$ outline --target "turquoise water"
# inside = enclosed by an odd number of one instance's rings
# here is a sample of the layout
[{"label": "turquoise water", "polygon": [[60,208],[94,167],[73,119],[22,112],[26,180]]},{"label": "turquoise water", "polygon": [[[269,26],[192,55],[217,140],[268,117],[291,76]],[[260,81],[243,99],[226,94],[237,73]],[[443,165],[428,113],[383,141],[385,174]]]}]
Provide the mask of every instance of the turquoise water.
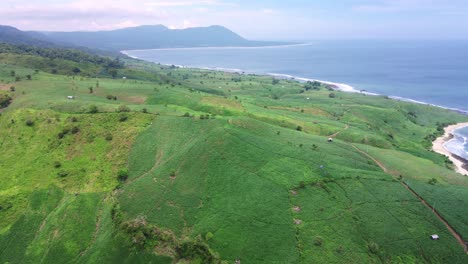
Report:
[{"label": "turquoise water", "polygon": [[357,90],[366,90],[370,92],[392,96],[402,97],[450,108],[454,108],[468,111],[468,40],[463,41],[323,41],[313,42],[309,45],[280,47],[248,48],[208,48],[128,51],[129,55],[153,62],[203,68],[226,69],[233,69],[250,73],[268,74],[272,73],[349,84]]}]

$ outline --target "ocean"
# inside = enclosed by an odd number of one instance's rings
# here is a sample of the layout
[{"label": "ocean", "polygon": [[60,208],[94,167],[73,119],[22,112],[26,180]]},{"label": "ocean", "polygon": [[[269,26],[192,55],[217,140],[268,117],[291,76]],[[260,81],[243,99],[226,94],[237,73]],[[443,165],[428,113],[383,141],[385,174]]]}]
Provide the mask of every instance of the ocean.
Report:
[{"label": "ocean", "polygon": [[468,127],[464,127],[456,130],[452,133],[455,137],[449,141],[444,145],[446,149],[450,151],[450,152],[463,158],[468,161]]},{"label": "ocean", "polygon": [[[462,111],[468,114],[468,40],[455,40],[437,41],[433,40],[417,41],[361,40],[337,41],[312,41],[304,45],[296,45],[277,47],[233,48],[196,48],[124,51],[130,56],[149,61],[163,64],[261,74],[269,74],[300,79],[313,79],[338,83],[343,90],[365,91],[372,93],[408,99]],[[453,153],[468,159],[468,128],[458,130],[455,138],[445,146]]]},{"label": "ocean", "polygon": [[321,80],[351,85],[355,90],[364,90],[373,93],[406,98],[449,108],[454,108],[468,111],[468,40],[449,41],[379,41],[317,41],[306,45],[275,47],[243,48],[199,48],[126,51],[128,55],[145,60],[164,64],[213,69],[241,71],[262,74],[279,74],[304,78]]}]

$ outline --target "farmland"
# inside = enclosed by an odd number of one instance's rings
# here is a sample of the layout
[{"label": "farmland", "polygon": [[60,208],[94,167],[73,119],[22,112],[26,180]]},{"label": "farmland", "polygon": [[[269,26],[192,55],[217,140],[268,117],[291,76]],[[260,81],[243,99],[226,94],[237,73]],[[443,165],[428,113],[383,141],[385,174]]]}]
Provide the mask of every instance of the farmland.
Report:
[{"label": "farmland", "polygon": [[[465,263],[468,259],[462,247],[433,212],[401,184],[406,183],[439,212],[464,239],[468,239],[468,178],[452,171],[451,165],[444,157],[429,150],[431,141],[443,124],[468,121],[468,117],[434,107],[391,100],[383,96],[370,96],[333,91],[322,84],[311,87],[293,80],[275,80],[271,77],[179,68],[126,60],[126,66],[116,71],[114,79],[86,62],[79,73],[53,71],[52,67],[37,68],[26,62],[33,60],[37,66],[49,62],[39,56],[10,54],[0,61],[0,95],[13,99],[0,115],[0,219],[0,263],[113,263],[117,262],[170,263],[232,263],[237,259],[247,263]],[[440,234],[441,240],[429,240],[430,234]],[[81,66],[77,61],[66,65]],[[387,169],[385,173],[376,161]]]}]

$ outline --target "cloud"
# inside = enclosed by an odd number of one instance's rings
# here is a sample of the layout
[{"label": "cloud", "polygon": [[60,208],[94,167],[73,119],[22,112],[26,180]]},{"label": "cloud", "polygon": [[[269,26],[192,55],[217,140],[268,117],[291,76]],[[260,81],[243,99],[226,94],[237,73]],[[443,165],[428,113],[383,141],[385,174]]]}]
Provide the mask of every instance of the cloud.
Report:
[{"label": "cloud", "polygon": [[271,9],[263,9],[262,12],[266,14],[271,14],[275,13],[275,11]]},{"label": "cloud", "polygon": [[235,5],[219,0],[197,0],[191,1],[185,0],[161,1],[139,0],[130,1],[118,0],[75,0],[71,1],[57,0],[47,4],[43,3],[39,3],[33,0],[27,2],[23,0],[15,1],[0,2],[0,24],[10,24],[24,29],[35,30],[94,30],[111,29],[125,27],[129,25],[134,26],[144,24],[174,24],[179,28],[196,24],[187,22],[189,14],[188,10],[197,8],[220,7],[231,7]]},{"label": "cloud", "polygon": [[352,6],[352,10],[355,11],[376,13],[383,12],[403,12],[426,11],[455,11],[461,8],[466,8],[466,3],[463,2],[463,0],[453,0],[449,1],[443,0],[376,0],[370,4],[356,5]]}]

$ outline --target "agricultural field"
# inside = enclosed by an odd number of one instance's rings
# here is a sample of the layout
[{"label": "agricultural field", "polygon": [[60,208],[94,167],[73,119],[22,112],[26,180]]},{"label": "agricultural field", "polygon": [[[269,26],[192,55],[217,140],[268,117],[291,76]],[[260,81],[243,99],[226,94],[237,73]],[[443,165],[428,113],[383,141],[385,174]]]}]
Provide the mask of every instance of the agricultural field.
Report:
[{"label": "agricultural field", "polygon": [[[468,117],[434,107],[391,100],[383,96],[370,96],[335,91],[322,84],[305,84],[290,80],[276,80],[271,77],[171,67],[129,60],[111,76],[88,64],[57,60],[52,68],[47,59],[35,55],[3,54],[0,60],[0,100],[2,107],[0,121],[0,263],[234,263],[237,258],[243,263],[465,263],[468,257],[460,244],[436,215],[434,209],[466,240],[468,236],[468,178],[453,172],[445,157],[428,150],[444,124],[468,121]],[[68,65],[63,72],[51,72],[62,63]],[[81,68],[80,72],[67,72],[70,65]],[[431,234],[439,234],[440,240],[430,241]],[[420,198],[426,201],[434,210],[422,203]]]}]

